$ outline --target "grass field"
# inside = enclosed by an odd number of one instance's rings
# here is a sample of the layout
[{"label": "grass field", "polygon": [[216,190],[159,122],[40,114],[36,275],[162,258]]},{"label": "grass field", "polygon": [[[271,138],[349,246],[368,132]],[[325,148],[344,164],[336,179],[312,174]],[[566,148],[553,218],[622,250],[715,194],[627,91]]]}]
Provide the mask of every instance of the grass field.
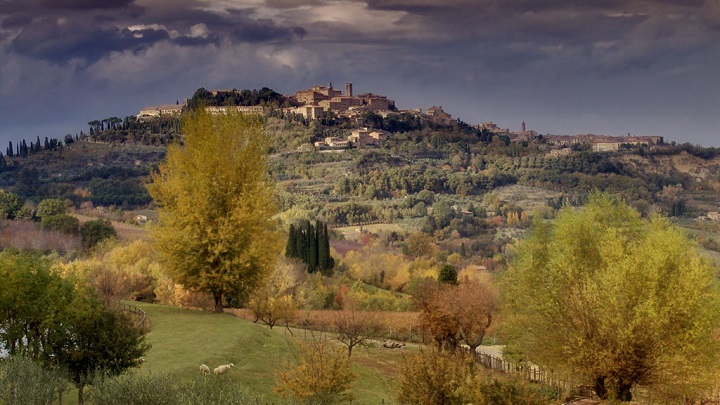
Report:
[{"label": "grass field", "polygon": [[[170,373],[182,381],[200,377],[198,366],[203,363],[213,368],[221,364],[234,363],[236,367],[230,370],[226,377],[262,396],[266,403],[283,403],[282,399],[276,396],[272,390],[274,383],[274,373],[290,362],[294,362],[297,355],[295,339],[310,339],[319,335],[308,331],[294,330],[294,338],[282,326],[273,329],[227,314],[216,314],[167,306],[137,303],[147,312],[151,327],[146,339],[153,346],[145,357],[147,361],[139,369],[140,373]],[[397,350],[377,348],[357,349],[353,351],[354,372],[358,375],[353,391],[355,399],[351,404],[395,404],[393,389],[396,372],[402,364],[404,358],[412,348]]]}]

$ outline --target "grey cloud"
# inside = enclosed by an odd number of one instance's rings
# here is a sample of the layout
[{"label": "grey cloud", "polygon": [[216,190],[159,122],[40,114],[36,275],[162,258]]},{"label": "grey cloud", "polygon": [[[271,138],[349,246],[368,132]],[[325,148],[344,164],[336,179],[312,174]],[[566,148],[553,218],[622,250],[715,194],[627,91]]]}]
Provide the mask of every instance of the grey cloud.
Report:
[{"label": "grey cloud", "polygon": [[211,34],[206,37],[202,37],[182,36],[172,39],[172,42],[178,45],[183,46],[194,46],[215,45],[215,46],[219,45],[221,40],[219,36],[215,34]]},{"label": "grey cloud", "polygon": [[29,14],[18,14],[7,17],[0,22],[0,27],[8,29],[20,28],[32,22],[33,17]]},{"label": "grey cloud", "polygon": [[313,6],[317,5],[322,4],[320,0],[307,0],[300,2],[297,0],[266,0],[264,4],[268,7],[278,9],[288,9],[295,8],[299,6]]},{"label": "grey cloud", "polygon": [[275,25],[271,20],[258,20],[254,21],[246,21],[236,26],[230,31],[233,38],[241,41],[254,42],[263,42],[275,40],[291,40],[297,38],[301,38],[305,36],[306,32],[302,27],[283,27]]},{"label": "grey cloud", "polygon": [[43,0],[40,5],[49,9],[87,10],[101,9],[105,10],[110,9],[124,8],[133,4],[135,0],[56,0]]},{"label": "grey cloud", "polygon": [[61,26],[52,21],[41,20],[23,29],[10,45],[11,50],[20,54],[54,62],[61,63],[74,58],[79,58],[94,62],[110,52],[127,50],[140,51],[158,41],[166,40],[169,36],[166,31],[150,29],[131,31],[127,29],[91,27],[81,29],[73,24],[68,24]]}]

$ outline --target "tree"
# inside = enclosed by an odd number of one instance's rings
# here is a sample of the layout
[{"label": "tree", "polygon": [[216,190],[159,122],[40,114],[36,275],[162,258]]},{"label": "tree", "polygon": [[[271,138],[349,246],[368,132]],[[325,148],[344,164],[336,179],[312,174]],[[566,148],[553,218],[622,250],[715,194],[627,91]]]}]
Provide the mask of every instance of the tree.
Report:
[{"label": "tree", "polygon": [[50,331],[49,338],[53,353],[53,359],[66,371],[78,390],[78,404],[84,404],[84,387],[94,382],[95,378],[120,375],[128,369],[140,365],[140,359],[150,347],[144,340],[142,332],[132,319],[124,313],[114,311],[106,307],[104,303],[96,298],[90,290],[80,288],[76,295],[70,311],[66,313],[58,327]]},{"label": "tree", "polygon": [[318,220],[314,227],[308,220],[304,220],[296,225],[290,225],[285,251],[286,257],[296,257],[302,259],[307,265],[308,272],[312,273],[320,270],[324,275],[329,276],[333,274],[331,270],[334,266],[334,260],[330,255],[329,236],[326,224]]},{"label": "tree", "polygon": [[58,215],[47,215],[41,218],[41,227],[44,229],[57,231],[72,235],[78,235],[80,224],[77,218],[67,214],[60,214]]},{"label": "tree", "polygon": [[487,329],[491,326],[494,315],[497,311],[498,294],[489,283],[476,281],[464,278],[459,285],[433,282],[435,280],[426,280],[418,286],[413,299],[417,307],[421,312],[419,318],[419,326],[428,332],[435,341],[439,350],[446,349],[452,352],[457,348],[460,343],[465,343],[473,352],[482,343]]},{"label": "tree", "polygon": [[349,391],[352,383],[356,376],[352,371],[350,358],[344,355],[341,350],[323,342],[311,342],[301,346],[302,352],[297,365],[288,365],[284,371],[276,373],[276,384],[274,389],[280,396],[292,398],[303,404],[330,405],[352,400],[353,396]]},{"label": "tree", "polygon": [[48,349],[48,339],[49,331],[55,328],[60,315],[67,311],[73,299],[73,285],[52,272],[50,261],[36,254],[24,253],[8,249],[0,252],[0,277],[2,284],[0,291],[0,350],[12,356],[23,356],[38,360],[43,360],[51,357],[51,353]]},{"label": "tree", "polygon": [[297,268],[301,265],[289,260],[285,260],[280,262],[277,267],[263,285],[256,290],[251,296],[246,306],[253,314],[255,322],[260,321],[264,323],[272,329],[278,321],[285,321],[286,325],[292,320],[299,306],[295,298],[295,291],[302,281],[302,274],[305,270]]},{"label": "tree", "polygon": [[10,219],[14,218],[17,212],[22,208],[23,204],[23,200],[17,195],[13,193],[4,191],[0,189],[0,215],[1,217]]},{"label": "tree", "polygon": [[89,250],[105,239],[117,237],[117,233],[110,220],[108,219],[98,219],[85,222],[80,228],[80,233],[82,240],[83,247]]},{"label": "tree", "polygon": [[49,216],[67,214],[68,204],[68,200],[62,200],[57,198],[43,199],[38,205],[36,214],[38,218],[43,218]]},{"label": "tree", "polygon": [[369,313],[358,310],[359,305],[346,301],[344,310],[335,311],[335,315],[333,323],[334,330],[336,334],[336,339],[346,346],[348,350],[347,355],[349,359],[352,355],[352,351],[355,346],[361,346],[369,344],[370,339],[377,337],[382,327],[374,314]]},{"label": "tree", "polygon": [[458,276],[457,271],[453,265],[449,264],[446,264],[441,267],[438,277],[438,282],[453,285],[457,285],[458,281]]},{"label": "tree", "polygon": [[97,375],[117,375],[130,367],[138,365],[138,359],[148,349],[139,330],[130,319],[105,307],[87,288],[74,285],[51,269],[51,262],[37,255],[6,250],[0,253],[0,278],[4,281],[0,293],[0,351],[13,356],[25,356],[47,367],[55,367],[66,372],[79,389],[79,403],[82,403],[83,387]]},{"label": "tree", "polygon": [[452,301],[451,305],[455,308],[455,315],[458,319],[460,339],[470,348],[471,353],[475,352],[478,346],[482,344],[487,330],[491,325],[498,307],[499,295],[495,288],[488,283],[480,282],[467,279],[463,279],[460,283],[455,292],[447,297]]},{"label": "tree", "polygon": [[713,381],[714,369],[718,365],[719,344],[716,333],[720,324],[720,301],[715,271],[699,254],[695,246],[682,231],[667,220],[656,216],[644,221],[635,210],[608,195],[596,194],[591,197],[587,207],[578,210],[568,206],[561,210],[554,224],[535,223],[532,232],[522,243],[503,283],[510,350],[519,352],[527,359],[543,367],[582,377],[594,383],[598,396],[631,400],[630,388],[635,384],[646,384],[671,389],[680,396],[697,394]]},{"label": "tree", "polygon": [[280,248],[278,235],[271,217],[276,212],[275,193],[267,168],[268,139],[264,133],[261,120],[251,116],[243,116],[238,113],[211,115],[201,109],[185,115],[183,124],[184,146],[173,144],[168,147],[166,160],[153,175],[153,183],[148,185],[148,190],[158,207],[159,222],[152,232],[154,247],[166,261],[176,280],[188,289],[213,294],[216,312],[222,312],[225,298],[241,299],[256,289],[273,267]]},{"label": "tree", "polygon": [[408,236],[405,240],[403,248],[403,252],[408,255],[415,257],[429,256],[432,252],[431,246],[433,245],[432,237],[427,234],[423,232],[415,232]]}]

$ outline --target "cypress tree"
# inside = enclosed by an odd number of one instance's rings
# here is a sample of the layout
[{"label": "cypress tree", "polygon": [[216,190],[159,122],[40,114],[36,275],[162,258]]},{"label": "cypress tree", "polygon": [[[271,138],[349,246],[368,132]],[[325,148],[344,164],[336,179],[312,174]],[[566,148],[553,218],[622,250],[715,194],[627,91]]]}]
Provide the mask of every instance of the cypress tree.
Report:
[{"label": "cypress tree", "polygon": [[297,237],[295,228],[293,224],[291,224],[289,229],[288,238],[285,255],[290,258],[294,257],[298,257],[297,246],[297,240],[296,242]]},{"label": "cypress tree", "polygon": [[301,258],[306,264],[308,259],[307,248],[308,244],[307,237],[307,227],[310,223],[304,219],[299,226],[296,232],[296,247],[297,257]]},{"label": "cypress tree", "polygon": [[308,255],[307,263],[309,272],[312,273],[316,271],[318,267],[318,241],[316,233],[314,227],[308,222],[308,245],[307,249]]},{"label": "cypress tree", "polygon": [[323,243],[325,255],[325,263],[323,269],[322,267],[323,274],[327,276],[331,276],[333,272],[332,270],[335,264],[334,259],[330,256],[329,235],[327,225],[325,222],[323,225]]},{"label": "cypress tree", "polygon": [[329,253],[329,246],[327,243],[326,226],[319,219],[316,223],[316,228],[318,251],[318,266],[323,273],[327,269]]}]

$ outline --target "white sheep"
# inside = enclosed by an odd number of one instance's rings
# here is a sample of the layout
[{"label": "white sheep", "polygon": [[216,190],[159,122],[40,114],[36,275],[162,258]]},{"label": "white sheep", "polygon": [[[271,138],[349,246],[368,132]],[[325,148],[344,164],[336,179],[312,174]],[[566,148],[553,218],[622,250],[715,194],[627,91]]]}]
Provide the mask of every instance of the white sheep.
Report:
[{"label": "white sheep", "polygon": [[227,372],[230,368],[234,367],[234,365],[235,364],[231,363],[226,365],[221,365],[214,369],[213,372],[216,375],[221,375]]},{"label": "white sheep", "polygon": [[203,365],[200,365],[199,369],[201,373],[201,374],[205,375],[209,375],[210,373],[210,367],[205,364],[201,364]]}]

